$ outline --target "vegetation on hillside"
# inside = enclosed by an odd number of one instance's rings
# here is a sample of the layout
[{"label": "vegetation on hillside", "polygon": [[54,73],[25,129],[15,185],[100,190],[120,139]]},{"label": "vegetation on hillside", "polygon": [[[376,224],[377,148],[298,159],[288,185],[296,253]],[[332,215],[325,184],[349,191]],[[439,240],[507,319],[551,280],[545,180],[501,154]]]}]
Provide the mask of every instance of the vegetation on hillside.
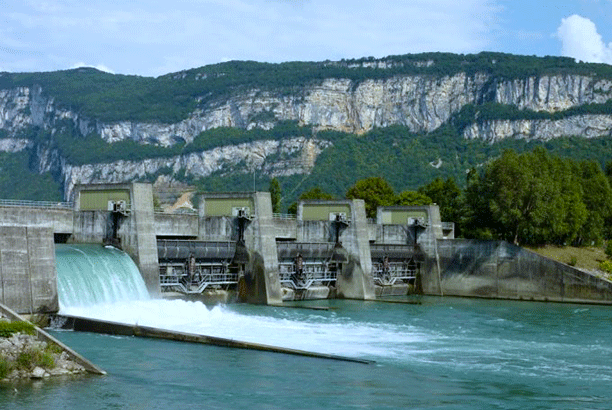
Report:
[{"label": "vegetation on hillside", "polygon": [[40,87],[44,95],[51,96],[58,106],[95,120],[110,122],[131,120],[136,121],[171,123],[185,119],[195,108],[213,105],[236,92],[252,90],[270,91],[280,94],[293,93],[310,84],[320,84],[325,78],[338,78],[349,79],[356,83],[369,79],[387,78],[399,75],[423,75],[442,77],[464,72],[468,75],[479,73],[492,75],[491,85],[502,79],[512,79],[549,74],[573,74],[612,78],[612,67],[604,64],[582,63],[566,57],[546,57],[522,56],[500,53],[484,52],[477,54],[426,53],[390,56],[381,59],[365,58],[350,60],[314,62],[289,62],[276,64],[247,61],[232,61],[169,74],[155,78],[105,73],[92,68],[85,68],[43,73],[0,73],[0,89],[8,89],[21,86]]}]

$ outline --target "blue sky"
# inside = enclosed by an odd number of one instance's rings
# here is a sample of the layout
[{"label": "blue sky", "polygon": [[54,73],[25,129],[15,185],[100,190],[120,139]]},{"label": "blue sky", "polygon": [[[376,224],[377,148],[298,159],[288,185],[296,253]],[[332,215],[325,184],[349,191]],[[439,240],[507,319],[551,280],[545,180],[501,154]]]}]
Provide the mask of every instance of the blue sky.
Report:
[{"label": "blue sky", "polygon": [[154,76],[229,60],[252,60],[269,62],[330,60],[434,51],[465,53],[495,51],[529,55],[565,55],[584,61],[612,63],[612,0],[378,0],[44,0],[0,0],[0,71],[50,71],[90,65],[115,73]]}]

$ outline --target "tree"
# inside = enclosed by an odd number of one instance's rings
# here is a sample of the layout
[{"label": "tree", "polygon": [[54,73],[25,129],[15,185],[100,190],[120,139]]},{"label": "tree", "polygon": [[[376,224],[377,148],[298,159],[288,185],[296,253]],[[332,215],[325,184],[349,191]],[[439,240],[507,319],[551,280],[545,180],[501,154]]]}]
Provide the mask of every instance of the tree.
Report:
[{"label": "tree", "polygon": [[280,184],[277,178],[271,178],[269,186],[269,191],[271,196],[272,208],[273,213],[280,213],[281,209],[282,192]]},{"label": "tree", "polygon": [[419,192],[411,191],[404,191],[396,196],[394,205],[407,206],[416,206],[429,205],[434,202],[428,196],[423,194]]},{"label": "tree", "polygon": [[[334,200],[335,198],[334,196],[328,193],[324,192],[321,188],[317,186],[303,193],[299,196],[298,201],[303,200]],[[288,213],[293,214],[297,214],[297,205],[299,204],[295,202],[289,206]]]},{"label": "tree", "polygon": [[346,199],[363,199],[365,202],[366,214],[368,218],[373,218],[376,216],[377,208],[380,206],[386,206],[393,205],[396,199],[393,189],[386,180],[380,177],[370,177],[356,182],[346,193]]},{"label": "tree", "polygon": [[513,151],[505,151],[502,156],[491,162],[478,177],[470,176],[466,196],[470,210],[469,231],[482,237],[506,239],[517,244],[566,243],[576,242],[588,218],[588,212],[584,200],[579,169],[573,161],[556,157],[551,157],[544,148],[536,148],[532,153],[519,154]]},{"label": "tree", "polygon": [[457,185],[454,178],[450,177],[443,181],[441,177],[437,177],[428,184],[419,188],[417,192],[418,192],[431,198],[432,202],[439,206],[441,218],[444,221],[459,223],[463,215],[463,195],[462,191]]}]

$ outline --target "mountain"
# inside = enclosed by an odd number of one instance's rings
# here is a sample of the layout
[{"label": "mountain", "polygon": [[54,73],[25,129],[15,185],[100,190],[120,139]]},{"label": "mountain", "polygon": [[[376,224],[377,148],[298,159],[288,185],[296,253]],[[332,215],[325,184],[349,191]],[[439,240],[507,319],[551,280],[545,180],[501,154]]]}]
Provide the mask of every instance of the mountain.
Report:
[{"label": "mountain", "polygon": [[539,144],[568,157],[593,159],[603,164],[612,157],[612,65],[579,63],[569,58],[520,56],[497,53],[466,55],[427,53],[352,60],[271,64],[235,61],[178,72],[155,78],[109,74],[89,68],[43,73],[0,73],[0,198],[56,199],[70,198],[74,184],[139,180],[155,181],[160,175],[211,190],[265,189],[271,176],[280,179],[285,195],[285,207],[302,191],[317,185],[340,196],[358,179],[374,175],[387,177],[396,190],[414,189],[436,177],[454,177],[462,185],[467,169],[478,167],[507,148],[523,151]]}]

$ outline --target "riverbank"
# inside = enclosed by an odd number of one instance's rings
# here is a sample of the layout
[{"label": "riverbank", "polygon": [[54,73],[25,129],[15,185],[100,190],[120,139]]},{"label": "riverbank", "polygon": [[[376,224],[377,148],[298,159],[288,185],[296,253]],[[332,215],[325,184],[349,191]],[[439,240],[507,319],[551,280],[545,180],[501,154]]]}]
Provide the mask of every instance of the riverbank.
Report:
[{"label": "riverbank", "polygon": [[[40,340],[32,334],[17,332],[8,337],[0,337],[0,381],[6,382],[21,379],[41,379],[53,376],[80,374],[86,373],[86,368],[71,360],[69,356],[60,346]],[[0,324],[12,323],[5,320]]]},{"label": "riverbank", "polygon": [[52,376],[88,373],[106,375],[105,371],[89,361],[69,347],[46,332],[17,314],[5,305],[0,304],[0,380],[7,381],[29,378],[40,379]]},{"label": "riverbank", "polygon": [[546,245],[538,247],[526,247],[530,250],[548,258],[567,264],[576,268],[603,278],[609,279],[609,274],[600,268],[600,264],[608,259],[603,247],[599,246],[587,246],[583,247],[563,246]]}]

